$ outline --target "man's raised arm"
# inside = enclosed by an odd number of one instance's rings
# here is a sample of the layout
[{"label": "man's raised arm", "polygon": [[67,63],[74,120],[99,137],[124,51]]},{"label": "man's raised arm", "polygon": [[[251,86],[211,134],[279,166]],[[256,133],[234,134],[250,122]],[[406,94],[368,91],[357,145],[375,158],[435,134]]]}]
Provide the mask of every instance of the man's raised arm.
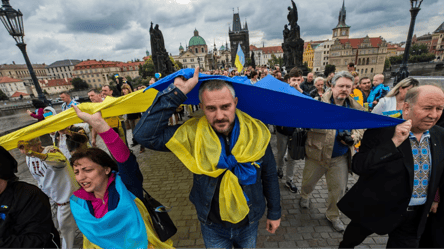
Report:
[{"label": "man's raised arm", "polygon": [[171,116],[179,105],[183,103],[187,99],[186,95],[195,87],[198,82],[199,76],[199,66],[195,70],[193,77],[187,80],[181,76],[175,78],[174,83],[164,90],[158,93],[152,104],[144,114],[136,126],[133,135],[136,141],[140,144],[151,149],[161,151],[170,151],[165,145],[171,138],[179,127],[178,125],[171,127],[168,126],[168,121]]}]

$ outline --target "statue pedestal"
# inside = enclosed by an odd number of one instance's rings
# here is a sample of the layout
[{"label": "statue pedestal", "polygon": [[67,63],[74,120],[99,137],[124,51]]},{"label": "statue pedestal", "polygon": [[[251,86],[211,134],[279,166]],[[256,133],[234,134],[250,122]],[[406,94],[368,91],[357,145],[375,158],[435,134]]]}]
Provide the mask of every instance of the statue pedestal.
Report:
[{"label": "statue pedestal", "polygon": [[[284,53],[284,64],[286,68],[287,73],[288,72],[294,67],[298,67],[302,69],[303,63],[302,64],[303,58],[304,41],[300,38],[288,41],[284,41],[283,45],[282,46]],[[306,73],[305,71],[304,74]]]}]

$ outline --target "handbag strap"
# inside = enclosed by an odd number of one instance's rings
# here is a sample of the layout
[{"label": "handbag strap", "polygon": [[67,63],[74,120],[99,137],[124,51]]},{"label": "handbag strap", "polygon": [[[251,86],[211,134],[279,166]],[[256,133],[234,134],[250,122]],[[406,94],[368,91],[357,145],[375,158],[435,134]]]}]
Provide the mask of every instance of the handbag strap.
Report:
[{"label": "handbag strap", "polygon": [[150,194],[143,188],[142,188],[144,193],[146,194],[148,198],[151,198]]}]

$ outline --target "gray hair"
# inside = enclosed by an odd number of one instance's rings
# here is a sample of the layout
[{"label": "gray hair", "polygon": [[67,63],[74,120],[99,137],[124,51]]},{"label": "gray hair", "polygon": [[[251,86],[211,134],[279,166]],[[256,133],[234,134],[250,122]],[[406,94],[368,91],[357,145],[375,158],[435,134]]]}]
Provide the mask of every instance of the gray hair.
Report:
[{"label": "gray hair", "polygon": [[[423,88],[420,87],[414,87],[410,89],[409,89],[406,94],[405,101],[411,105],[411,108],[416,104],[418,97]],[[443,88],[437,84],[431,83],[432,84],[422,85],[425,86],[433,86],[444,92]]]},{"label": "gray hair", "polygon": [[419,81],[411,77],[408,77],[399,82],[396,86],[394,86],[386,96],[387,97],[391,97],[395,96],[399,93],[399,89],[402,88],[406,88],[411,86],[415,87],[419,85]]},{"label": "gray hair", "polygon": [[228,88],[230,92],[233,97],[234,100],[235,96],[235,91],[232,85],[228,82],[221,80],[211,80],[204,82],[200,85],[199,90],[199,100],[202,104],[202,95],[205,90],[209,91],[220,90],[226,87]]},{"label": "gray hair", "polygon": [[314,81],[315,85],[317,82],[317,81],[322,80],[324,83],[325,81],[326,80],[322,77],[317,77]]},{"label": "gray hair", "polygon": [[409,89],[406,94],[405,98],[405,102],[410,103],[408,104],[414,105],[416,102],[418,97],[421,90],[421,89],[417,87],[412,87],[414,88]]},{"label": "gray hair", "polygon": [[354,81],[354,77],[347,71],[341,71],[337,73],[336,73],[332,79],[331,83],[332,87],[334,87],[336,83],[337,80],[341,78],[346,78],[350,80],[351,80],[352,84]]}]

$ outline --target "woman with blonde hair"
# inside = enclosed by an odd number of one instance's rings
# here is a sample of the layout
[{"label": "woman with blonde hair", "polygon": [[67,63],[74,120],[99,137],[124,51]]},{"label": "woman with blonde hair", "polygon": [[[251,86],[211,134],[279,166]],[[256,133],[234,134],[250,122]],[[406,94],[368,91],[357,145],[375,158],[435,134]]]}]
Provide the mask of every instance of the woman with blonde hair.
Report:
[{"label": "woman with blonde hair", "polygon": [[379,103],[375,107],[372,112],[373,113],[385,115],[391,115],[392,111],[402,110],[402,108],[407,91],[414,87],[419,85],[419,81],[411,77],[407,77],[396,85],[384,98],[380,99]]}]

